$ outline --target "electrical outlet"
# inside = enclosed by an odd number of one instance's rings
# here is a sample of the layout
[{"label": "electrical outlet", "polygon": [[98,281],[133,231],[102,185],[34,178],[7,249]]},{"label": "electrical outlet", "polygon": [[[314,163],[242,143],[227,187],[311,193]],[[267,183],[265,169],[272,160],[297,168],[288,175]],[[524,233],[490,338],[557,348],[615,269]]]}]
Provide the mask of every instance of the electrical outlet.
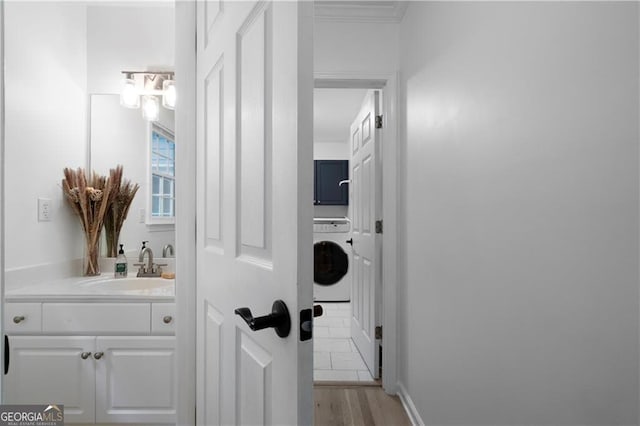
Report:
[{"label": "electrical outlet", "polygon": [[145,223],[146,217],[146,213],[144,208],[140,208],[139,211],[139,223]]},{"label": "electrical outlet", "polygon": [[42,222],[45,221],[52,221],[52,200],[44,198],[38,198],[38,221]]}]

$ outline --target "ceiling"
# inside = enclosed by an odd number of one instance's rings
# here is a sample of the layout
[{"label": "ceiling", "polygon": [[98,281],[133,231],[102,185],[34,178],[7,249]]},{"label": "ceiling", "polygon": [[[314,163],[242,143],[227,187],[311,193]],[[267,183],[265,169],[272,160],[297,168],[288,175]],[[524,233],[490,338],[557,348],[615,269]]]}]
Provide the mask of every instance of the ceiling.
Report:
[{"label": "ceiling", "polygon": [[316,88],[314,91],[314,142],[347,142],[349,138],[350,126],[360,108],[368,89],[320,89]]}]

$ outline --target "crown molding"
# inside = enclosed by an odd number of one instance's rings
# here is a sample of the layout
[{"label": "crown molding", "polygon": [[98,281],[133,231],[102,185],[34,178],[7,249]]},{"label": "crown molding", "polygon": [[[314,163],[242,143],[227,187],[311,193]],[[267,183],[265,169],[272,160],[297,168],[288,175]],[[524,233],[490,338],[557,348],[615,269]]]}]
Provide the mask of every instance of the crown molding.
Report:
[{"label": "crown molding", "polygon": [[404,16],[408,3],[407,1],[386,1],[382,0],[376,1],[354,1],[316,0],[314,4],[315,16],[315,21],[344,22],[359,22],[382,23],[399,23]]}]

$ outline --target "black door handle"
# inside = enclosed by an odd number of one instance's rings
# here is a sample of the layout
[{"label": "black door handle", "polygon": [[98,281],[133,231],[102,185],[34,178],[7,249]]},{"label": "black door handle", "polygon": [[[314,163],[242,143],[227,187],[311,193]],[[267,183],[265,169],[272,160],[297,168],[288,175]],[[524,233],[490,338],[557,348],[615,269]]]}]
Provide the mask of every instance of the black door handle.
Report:
[{"label": "black door handle", "polygon": [[7,335],[5,335],[4,338],[4,375],[8,374],[9,370],[10,360],[10,351],[9,340]]},{"label": "black door handle", "polygon": [[267,328],[274,328],[278,336],[283,338],[289,335],[291,327],[291,319],[286,304],[281,300],[276,300],[272,306],[272,313],[264,316],[254,318],[249,308],[245,307],[235,309],[234,313],[240,316],[249,326],[254,331],[261,330]]},{"label": "black door handle", "polygon": [[346,239],[346,243],[352,245],[353,247],[353,239],[351,238],[347,240]]}]

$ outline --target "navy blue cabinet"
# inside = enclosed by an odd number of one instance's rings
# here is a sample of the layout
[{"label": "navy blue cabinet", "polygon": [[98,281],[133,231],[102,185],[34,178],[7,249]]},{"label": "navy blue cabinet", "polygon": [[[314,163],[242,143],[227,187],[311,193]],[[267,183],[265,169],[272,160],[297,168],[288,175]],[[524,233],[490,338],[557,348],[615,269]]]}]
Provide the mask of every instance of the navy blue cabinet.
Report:
[{"label": "navy blue cabinet", "polygon": [[339,185],[340,181],[349,179],[349,160],[314,160],[314,171],[315,175],[314,184],[314,205],[348,205],[348,184]]}]

